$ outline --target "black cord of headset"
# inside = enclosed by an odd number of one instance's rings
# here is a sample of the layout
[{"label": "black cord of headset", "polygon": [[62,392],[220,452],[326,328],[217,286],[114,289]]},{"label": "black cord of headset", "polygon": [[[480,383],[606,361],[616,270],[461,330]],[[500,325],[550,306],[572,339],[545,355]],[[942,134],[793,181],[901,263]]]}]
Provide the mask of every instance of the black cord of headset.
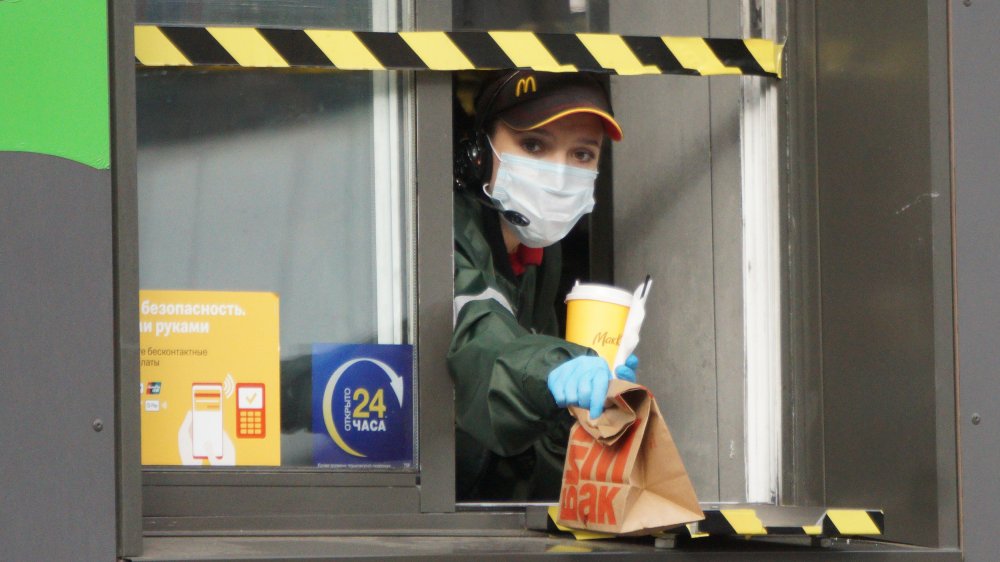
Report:
[{"label": "black cord of headset", "polygon": [[[490,114],[490,111],[500,93],[506,85],[520,72],[516,70],[509,73],[493,92],[489,101],[477,114],[474,125],[477,137],[476,143],[480,153],[485,152],[485,148],[479,139],[486,139],[486,134],[484,128],[485,117]],[[494,203],[491,197],[490,198],[484,191],[481,196],[474,197],[482,206],[498,212],[505,220],[513,225],[523,227],[530,225],[531,221],[523,214],[516,211],[502,208]]]},{"label": "black cord of headset", "polygon": [[482,206],[497,211],[505,220],[514,225],[524,227],[530,225],[531,221],[524,215],[516,211],[507,209],[503,209],[492,202],[492,200],[486,197],[478,197],[477,200]]}]

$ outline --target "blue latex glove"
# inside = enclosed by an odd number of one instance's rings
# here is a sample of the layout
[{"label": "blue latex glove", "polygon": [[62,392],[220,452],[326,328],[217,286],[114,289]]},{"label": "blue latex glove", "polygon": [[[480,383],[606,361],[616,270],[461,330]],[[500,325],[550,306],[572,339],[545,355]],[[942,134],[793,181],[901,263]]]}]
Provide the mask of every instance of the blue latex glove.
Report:
[{"label": "blue latex glove", "polygon": [[547,386],[559,407],[576,406],[589,409],[591,419],[595,419],[603,413],[604,403],[611,377],[611,372],[604,358],[593,356],[580,356],[565,362],[553,369],[549,374],[547,380]]},{"label": "blue latex glove", "polygon": [[619,365],[615,370],[615,375],[620,379],[634,383],[636,382],[636,370],[640,361],[635,354],[630,354],[623,365]]}]

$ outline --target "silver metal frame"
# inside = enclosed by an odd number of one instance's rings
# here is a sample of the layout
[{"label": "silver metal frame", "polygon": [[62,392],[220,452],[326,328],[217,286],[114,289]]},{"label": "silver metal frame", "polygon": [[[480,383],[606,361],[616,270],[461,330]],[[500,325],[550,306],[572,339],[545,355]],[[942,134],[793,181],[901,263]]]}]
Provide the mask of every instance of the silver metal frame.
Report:
[{"label": "silver metal frame", "polygon": [[[451,336],[453,287],[452,181],[452,83],[450,73],[418,73],[416,79],[417,247],[417,281],[418,331],[417,341],[418,369],[420,374],[419,409],[421,417],[420,430],[420,512],[451,512],[455,510],[454,390],[445,362]],[[449,28],[451,20],[451,1],[422,1],[417,3],[415,26],[417,30]]]},{"label": "silver metal frame", "polygon": [[816,78],[815,1],[782,2],[787,14],[786,67],[781,87],[783,109],[779,114],[779,136],[785,143],[780,153],[782,160],[780,168],[784,214],[782,230],[786,252],[783,261],[783,338],[785,342],[783,357],[783,441],[781,502],[794,505],[822,505],[824,498],[823,404],[822,395],[822,359],[818,276],[819,272],[816,169]]},{"label": "silver metal frame", "polygon": [[138,217],[137,194],[134,36],[134,6],[131,0],[109,1],[109,28],[110,38],[112,130],[111,139],[114,279],[115,311],[115,370],[116,438],[118,555],[123,556],[140,555],[142,548],[142,527],[140,423],[140,406],[136,399],[140,379],[139,375],[138,276]]}]

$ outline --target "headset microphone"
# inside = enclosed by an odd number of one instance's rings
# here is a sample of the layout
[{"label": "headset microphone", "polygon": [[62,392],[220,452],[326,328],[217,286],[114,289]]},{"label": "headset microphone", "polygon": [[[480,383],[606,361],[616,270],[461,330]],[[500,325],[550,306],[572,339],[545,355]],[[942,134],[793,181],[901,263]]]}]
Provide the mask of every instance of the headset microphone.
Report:
[{"label": "headset microphone", "polygon": [[476,198],[484,207],[497,211],[510,223],[516,226],[524,227],[530,225],[530,220],[524,215],[516,211],[510,210],[504,210],[485,198]]}]

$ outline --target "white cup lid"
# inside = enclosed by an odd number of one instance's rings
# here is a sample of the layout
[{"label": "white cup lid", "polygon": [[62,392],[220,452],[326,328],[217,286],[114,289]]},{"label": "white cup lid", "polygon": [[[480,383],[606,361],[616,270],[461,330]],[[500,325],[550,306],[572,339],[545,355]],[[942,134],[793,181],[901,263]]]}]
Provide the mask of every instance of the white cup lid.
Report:
[{"label": "white cup lid", "polygon": [[577,282],[567,296],[565,301],[576,300],[589,300],[607,302],[627,307],[630,307],[632,303],[632,294],[622,289],[608,285],[589,283],[582,284]]}]

